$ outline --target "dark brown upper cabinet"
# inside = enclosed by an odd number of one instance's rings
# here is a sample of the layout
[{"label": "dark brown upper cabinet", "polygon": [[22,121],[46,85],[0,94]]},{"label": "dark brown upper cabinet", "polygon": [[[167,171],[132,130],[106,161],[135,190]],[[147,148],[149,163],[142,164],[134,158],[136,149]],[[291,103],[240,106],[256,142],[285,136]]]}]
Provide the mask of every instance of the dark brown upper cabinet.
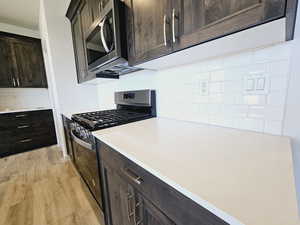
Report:
[{"label": "dark brown upper cabinet", "polygon": [[153,0],[149,1],[139,0],[126,0],[125,3],[128,9],[128,24],[129,29],[127,30],[128,36],[128,43],[129,63],[133,65],[161,56],[169,54],[173,51],[172,46],[170,34],[171,30],[171,22],[172,4],[172,0]]},{"label": "dark brown upper cabinet", "polygon": [[41,44],[38,42],[14,41],[13,40],[12,45],[14,55],[16,60],[15,62],[16,66],[15,71],[18,76],[17,80],[17,84],[21,87],[25,88],[26,87],[47,87],[46,76],[44,65],[43,60],[42,62],[43,57],[41,49]]},{"label": "dark brown upper cabinet", "polygon": [[96,9],[92,10],[94,6],[97,7],[97,0],[82,0],[84,1],[76,0],[71,1],[71,2],[67,12],[67,16],[71,22],[72,33],[75,58],[78,84],[92,79],[96,76],[88,72],[87,60],[86,53],[86,46],[85,37],[94,21],[93,13],[94,15],[97,11]]},{"label": "dark brown upper cabinet", "polygon": [[146,1],[142,0],[126,0],[128,19],[128,41],[129,61],[130,65],[134,65],[144,62],[196,45],[222,37],[251,27],[281,18],[286,17],[286,40],[291,40],[293,36],[297,4],[297,0],[160,0],[151,0]]},{"label": "dark brown upper cabinet", "polygon": [[0,87],[4,87],[5,88],[10,87],[14,87],[13,82],[12,57],[12,53],[9,42],[7,39],[0,36]]},{"label": "dark brown upper cabinet", "polygon": [[275,19],[282,18],[285,14],[286,0],[204,0],[173,0],[174,2],[172,13],[172,23],[173,27],[171,36],[175,51],[224,36],[250,27],[259,24]]},{"label": "dark brown upper cabinet", "polygon": [[47,88],[47,81],[44,63],[42,50],[41,43],[40,39],[31,38],[17,35],[0,32],[0,87],[5,88]]},{"label": "dark brown upper cabinet", "polygon": [[38,39],[0,32],[0,75],[0,87],[4,88],[8,88],[12,87],[17,88],[46,88],[47,86],[46,72],[45,71],[42,50],[41,43],[40,39]]}]

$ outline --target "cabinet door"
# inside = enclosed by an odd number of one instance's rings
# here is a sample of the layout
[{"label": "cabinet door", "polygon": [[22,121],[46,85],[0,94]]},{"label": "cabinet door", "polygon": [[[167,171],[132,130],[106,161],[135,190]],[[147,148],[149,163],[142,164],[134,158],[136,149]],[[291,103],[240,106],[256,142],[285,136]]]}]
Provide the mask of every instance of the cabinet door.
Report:
[{"label": "cabinet door", "polygon": [[86,56],[84,47],[84,43],[82,31],[81,26],[81,21],[80,16],[76,16],[78,17],[75,17],[72,23],[73,40],[74,50],[76,64],[78,83],[84,82],[87,76],[87,69]]},{"label": "cabinet door", "polygon": [[178,50],[197,44],[224,36],[250,27],[259,24],[282,17],[285,13],[286,0],[174,0],[174,6],[172,12],[174,12],[174,16],[172,16],[172,26],[174,23],[174,36],[177,37],[174,44],[174,49]]},{"label": "cabinet door", "polygon": [[14,86],[13,78],[12,64],[12,54],[9,41],[5,38],[0,37],[0,87],[5,88]]},{"label": "cabinet door", "polygon": [[145,198],[140,194],[137,192],[135,192],[135,209],[136,211],[134,217],[135,215],[135,224],[152,225],[174,225],[176,224],[172,221],[164,214],[157,208]]},{"label": "cabinet door", "polygon": [[12,45],[14,56],[15,64],[18,66],[15,68],[15,72],[17,81],[17,86],[26,88],[27,87],[36,87],[40,88],[43,87],[47,87],[46,75],[44,65],[42,52],[40,43],[27,41],[13,41]]},{"label": "cabinet door", "polygon": [[113,170],[108,167],[104,166],[105,170],[105,178],[107,185],[107,189],[109,194],[110,216],[111,220],[110,225],[172,225],[176,225],[158,209],[140,194],[133,186],[128,183],[117,173]]},{"label": "cabinet door", "polygon": [[172,52],[172,48],[170,40],[171,36],[171,6],[172,0],[127,0],[126,3],[127,7],[128,19],[128,44],[129,60],[129,64],[133,65],[153,59],[157,58],[161,56],[166,55]]},{"label": "cabinet door", "polygon": [[110,217],[109,215],[110,220],[109,225],[134,225],[133,222],[134,192],[132,186],[128,185],[120,176],[108,167],[104,166],[104,182],[106,186],[107,193],[105,194],[109,205]]}]

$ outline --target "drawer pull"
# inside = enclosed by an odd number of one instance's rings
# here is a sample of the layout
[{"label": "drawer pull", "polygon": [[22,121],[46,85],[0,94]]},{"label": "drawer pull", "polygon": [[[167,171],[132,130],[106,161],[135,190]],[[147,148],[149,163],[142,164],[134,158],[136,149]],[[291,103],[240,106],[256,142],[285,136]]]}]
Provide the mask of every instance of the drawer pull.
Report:
[{"label": "drawer pull", "polygon": [[25,140],[21,140],[20,143],[24,143],[31,142],[33,140],[31,139],[23,139]]},{"label": "drawer pull", "polygon": [[95,181],[93,178],[92,181],[93,186],[96,186]]},{"label": "drawer pull", "polygon": [[126,176],[131,180],[136,183],[136,184],[141,185],[143,181],[141,177],[135,174],[134,172],[127,168],[128,169],[124,169],[123,171]]},{"label": "drawer pull", "polygon": [[20,114],[22,115],[17,115],[14,117],[19,118],[26,117],[28,115],[24,114]]},{"label": "drawer pull", "polygon": [[27,125],[22,125],[24,126],[19,126],[16,128],[20,129],[29,128],[31,126]]}]

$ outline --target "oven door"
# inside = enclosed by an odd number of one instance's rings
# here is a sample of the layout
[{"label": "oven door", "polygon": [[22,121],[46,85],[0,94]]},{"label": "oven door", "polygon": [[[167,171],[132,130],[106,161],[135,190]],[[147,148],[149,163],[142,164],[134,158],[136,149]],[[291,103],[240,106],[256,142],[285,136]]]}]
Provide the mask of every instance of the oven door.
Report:
[{"label": "oven door", "polygon": [[97,201],[101,208],[103,207],[102,200],[102,196],[100,184],[100,180],[98,162],[96,151],[91,144],[88,143],[84,141],[77,137],[74,131],[71,131],[75,163],[77,169],[83,179],[88,186],[94,197]]},{"label": "oven door", "polygon": [[94,25],[91,32],[87,35],[86,40],[86,48],[87,56],[88,68],[90,72],[94,72],[98,70],[102,66],[118,59],[122,57],[121,47],[120,32],[119,7],[122,1],[116,0],[111,0],[105,4],[105,6],[101,12],[100,18]]}]

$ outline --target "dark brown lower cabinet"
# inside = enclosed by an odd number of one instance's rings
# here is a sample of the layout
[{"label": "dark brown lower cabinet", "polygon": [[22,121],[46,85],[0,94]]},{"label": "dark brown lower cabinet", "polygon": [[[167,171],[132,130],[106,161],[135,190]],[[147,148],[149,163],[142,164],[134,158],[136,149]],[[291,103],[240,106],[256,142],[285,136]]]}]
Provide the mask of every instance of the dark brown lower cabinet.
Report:
[{"label": "dark brown lower cabinet", "polygon": [[56,135],[52,110],[41,110],[39,111],[31,111],[14,113],[10,113],[0,114],[0,157],[28,151],[43,147],[50,146],[58,143],[57,142]]},{"label": "dark brown lower cabinet", "polygon": [[193,201],[144,169],[128,159],[102,142],[97,142],[99,156],[101,163],[101,173],[103,188],[106,221],[107,225],[182,225],[229,225],[227,223],[209,211]]},{"label": "dark brown lower cabinet", "polygon": [[106,167],[106,179],[108,187],[109,193],[109,199],[111,212],[111,216],[112,224],[117,225],[174,225],[176,224],[172,221],[157,208],[140,193],[131,185],[119,175],[112,170]]}]

